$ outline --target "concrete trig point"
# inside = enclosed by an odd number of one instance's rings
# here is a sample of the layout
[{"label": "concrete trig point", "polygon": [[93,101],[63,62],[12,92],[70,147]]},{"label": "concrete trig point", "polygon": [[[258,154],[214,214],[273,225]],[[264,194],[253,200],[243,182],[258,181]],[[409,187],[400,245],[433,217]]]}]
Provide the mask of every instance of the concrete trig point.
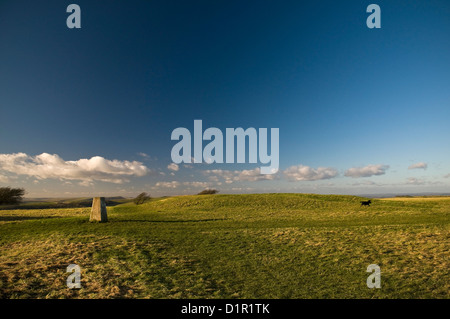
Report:
[{"label": "concrete trig point", "polygon": [[104,197],[94,197],[93,199],[92,208],[90,216],[90,221],[102,222],[106,222],[108,221],[107,216],[106,202]]}]

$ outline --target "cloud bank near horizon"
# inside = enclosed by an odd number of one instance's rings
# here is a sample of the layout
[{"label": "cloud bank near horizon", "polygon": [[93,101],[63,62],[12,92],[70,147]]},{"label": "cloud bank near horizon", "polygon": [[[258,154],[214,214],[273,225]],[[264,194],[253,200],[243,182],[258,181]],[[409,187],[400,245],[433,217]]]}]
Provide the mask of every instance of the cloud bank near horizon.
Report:
[{"label": "cloud bank near horizon", "polygon": [[345,171],[344,176],[355,178],[368,177],[382,175],[384,175],[389,167],[391,166],[387,165],[379,164],[373,165],[375,164],[370,164],[364,167],[354,167],[349,169]]},{"label": "cloud bank near horizon", "polygon": [[31,156],[24,153],[15,153],[13,154],[0,154],[0,172],[6,172],[18,175],[23,175],[33,177],[39,180],[46,179],[73,180],[77,180],[84,184],[95,181],[99,181],[118,184],[129,182],[129,177],[141,177],[147,175],[150,171],[143,163],[136,161],[129,161],[109,160],[99,156],[95,156],[88,159],[81,159],[74,161],[66,161],[56,154],[43,153],[36,156]]},{"label": "cloud bank near horizon", "polygon": [[[247,169],[208,169],[211,165],[178,165],[171,163],[164,165],[154,163],[155,167],[146,166],[141,161],[117,160],[112,160],[99,156],[69,161],[56,154],[43,153],[35,156],[21,152],[8,154],[0,154],[0,185],[12,183],[20,186],[27,185],[33,194],[68,193],[84,193],[88,186],[90,191],[115,193],[118,185],[134,181],[127,191],[122,188],[121,192],[131,193],[136,189],[149,190],[153,192],[163,194],[176,192],[180,194],[195,193],[200,189],[214,188],[227,192],[241,191],[284,192],[293,190],[311,192],[328,188],[331,184],[324,184],[327,180],[338,179],[337,184],[332,184],[340,193],[343,189],[349,192],[356,187],[360,188],[418,186],[435,187],[446,184],[437,180],[427,180],[422,176],[416,178],[405,176],[402,181],[386,181],[379,183],[365,178],[376,176],[385,175],[391,166],[383,164],[372,164],[360,167],[352,167],[347,169],[328,167],[313,167],[301,164],[291,166],[275,174],[266,175],[261,173],[259,167]],[[425,169],[428,163],[420,162],[410,165],[411,169]],[[356,179],[355,183],[349,184],[344,183],[349,179]],[[245,183],[256,183],[254,188],[249,188]],[[450,174],[446,174],[440,178],[450,178]],[[95,185],[95,182],[104,182],[104,185]],[[141,178],[150,175],[150,178]]]},{"label": "cloud bank near horizon", "polygon": [[414,169],[427,169],[428,165],[429,164],[422,162],[417,163],[413,164],[408,167],[409,170]]},{"label": "cloud bank near horizon", "polygon": [[259,166],[258,168],[246,170],[224,170],[220,169],[206,170],[205,169],[204,174],[208,176],[210,181],[217,182],[222,179],[226,184],[230,184],[234,182],[240,182],[244,181],[251,182],[266,180],[274,180],[277,178],[277,174],[261,174]]},{"label": "cloud bank near horizon", "polygon": [[298,165],[296,166],[292,166],[287,169],[283,172],[289,181],[312,181],[330,179],[335,177],[338,175],[338,171],[336,169],[328,167],[320,167],[316,169],[308,166],[302,165]]}]

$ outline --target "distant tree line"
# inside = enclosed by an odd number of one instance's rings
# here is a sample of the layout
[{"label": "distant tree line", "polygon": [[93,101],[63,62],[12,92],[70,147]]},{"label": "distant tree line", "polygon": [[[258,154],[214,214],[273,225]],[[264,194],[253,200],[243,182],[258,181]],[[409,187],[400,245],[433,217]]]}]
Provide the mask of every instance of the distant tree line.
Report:
[{"label": "distant tree line", "polygon": [[200,195],[212,195],[218,193],[218,190],[214,189],[206,189],[197,194]]},{"label": "distant tree line", "polygon": [[[33,203],[29,203],[23,202],[23,195],[25,194],[25,190],[21,188],[0,187],[0,210],[9,209],[37,209],[60,208],[84,208],[92,206],[92,198],[67,200],[69,199],[58,200],[52,201],[54,200],[33,201]],[[122,197],[113,197],[109,198],[106,198],[106,206],[115,206],[132,200],[127,200]]]},{"label": "distant tree line", "polygon": [[25,192],[26,191],[22,188],[1,187],[0,188],[0,205],[13,205],[18,204],[22,202]]}]

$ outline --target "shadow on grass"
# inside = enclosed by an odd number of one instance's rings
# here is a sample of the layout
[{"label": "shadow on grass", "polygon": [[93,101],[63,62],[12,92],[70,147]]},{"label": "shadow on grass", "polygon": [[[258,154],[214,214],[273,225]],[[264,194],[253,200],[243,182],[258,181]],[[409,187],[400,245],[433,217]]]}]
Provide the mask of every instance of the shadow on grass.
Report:
[{"label": "shadow on grass", "polygon": [[19,221],[32,220],[47,219],[62,218],[58,216],[24,216],[10,215],[8,216],[0,216],[0,222],[13,221]]},{"label": "shadow on grass", "polygon": [[205,222],[209,222],[220,221],[229,220],[224,218],[222,219],[211,219],[191,220],[114,220],[114,219],[110,221],[115,222],[136,222],[155,223],[186,223]]}]

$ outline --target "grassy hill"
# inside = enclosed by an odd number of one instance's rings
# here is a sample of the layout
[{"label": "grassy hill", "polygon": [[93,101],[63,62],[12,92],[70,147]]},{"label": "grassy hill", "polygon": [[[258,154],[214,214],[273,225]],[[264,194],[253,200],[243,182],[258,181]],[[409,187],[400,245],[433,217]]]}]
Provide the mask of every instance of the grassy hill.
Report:
[{"label": "grassy hill", "polygon": [[[371,207],[361,207],[359,202],[364,199],[353,196],[302,194],[256,194],[252,195],[225,195],[183,196],[155,199],[141,206],[128,203],[108,208],[109,223],[89,223],[89,208],[0,211],[0,297],[5,298],[449,298],[450,197],[374,199]],[[66,287],[66,266],[77,263],[82,269],[82,289],[72,291]],[[381,289],[368,289],[366,267],[371,264],[378,264],[381,268]]]}]

